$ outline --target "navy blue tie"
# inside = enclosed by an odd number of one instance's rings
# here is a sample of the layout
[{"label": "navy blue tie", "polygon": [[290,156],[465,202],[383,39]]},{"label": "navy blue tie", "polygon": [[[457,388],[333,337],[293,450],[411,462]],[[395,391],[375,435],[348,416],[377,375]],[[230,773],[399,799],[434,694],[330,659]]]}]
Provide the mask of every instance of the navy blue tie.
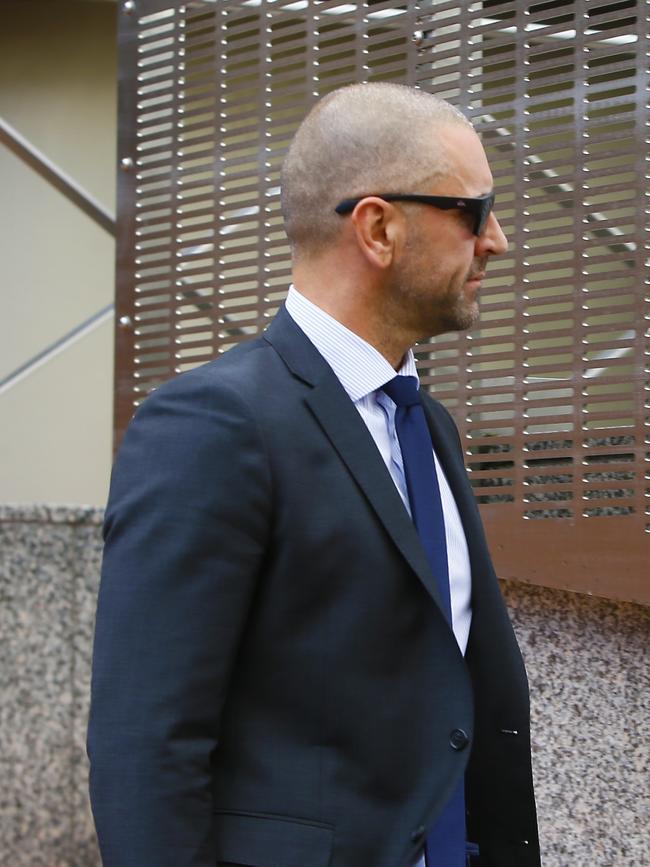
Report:
[{"label": "navy blue tie", "polygon": [[[431,439],[415,377],[397,376],[381,388],[396,404],[395,426],[402,454],[407,489],[413,520],[437,584],[443,611],[451,627],[452,617],[444,517]],[[429,829],[425,846],[428,867],[466,867],[466,845],[464,785],[462,781],[434,825]]]}]

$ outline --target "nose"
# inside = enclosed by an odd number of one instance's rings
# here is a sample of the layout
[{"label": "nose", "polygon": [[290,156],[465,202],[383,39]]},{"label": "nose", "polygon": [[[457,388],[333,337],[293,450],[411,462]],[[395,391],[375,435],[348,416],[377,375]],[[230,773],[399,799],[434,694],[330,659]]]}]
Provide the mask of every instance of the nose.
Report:
[{"label": "nose", "polygon": [[500,255],[506,252],[508,247],[508,242],[504,233],[494,212],[491,212],[484,230],[476,240],[477,255],[481,256],[490,255]]}]

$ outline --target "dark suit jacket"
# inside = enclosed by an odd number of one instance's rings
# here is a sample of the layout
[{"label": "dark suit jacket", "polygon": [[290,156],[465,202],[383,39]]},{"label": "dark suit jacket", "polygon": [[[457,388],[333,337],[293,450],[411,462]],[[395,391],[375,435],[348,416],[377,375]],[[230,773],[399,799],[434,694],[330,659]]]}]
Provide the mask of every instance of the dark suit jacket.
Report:
[{"label": "dark suit jacket", "polygon": [[[523,664],[493,571],[454,424],[442,406],[427,397],[425,405],[436,450],[457,501],[470,549],[473,589],[473,622],[465,661],[437,603],[436,586],[414,528],[368,430],[331,369],[283,309],[266,334],[163,386],[144,402],[126,434],[115,466],[105,524],[106,546],[97,618],[89,743],[92,803],[105,867],[213,867],[219,861],[266,867],[407,867],[422,847],[425,828],[434,820],[467,768],[469,827],[489,867],[537,867],[539,860],[530,764],[527,684]],[[459,747],[458,729],[469,734],[470,746]]]}]

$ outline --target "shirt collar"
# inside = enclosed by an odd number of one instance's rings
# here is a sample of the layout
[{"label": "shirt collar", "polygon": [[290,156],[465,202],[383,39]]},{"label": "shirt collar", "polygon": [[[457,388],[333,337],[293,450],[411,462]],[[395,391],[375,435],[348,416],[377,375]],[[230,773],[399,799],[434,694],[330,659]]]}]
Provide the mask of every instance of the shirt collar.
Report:
[{"label": "shirt collar", "polygon": [[[290,286],[285,304],[287,311],[330,366],[353,402],[357,401],[380,388],[395,376],[396,372],[384,356],[370,344],[304,296],[294,286]],[[413,351],[409,349],[397,374],[415,377],[419,381]]]}]

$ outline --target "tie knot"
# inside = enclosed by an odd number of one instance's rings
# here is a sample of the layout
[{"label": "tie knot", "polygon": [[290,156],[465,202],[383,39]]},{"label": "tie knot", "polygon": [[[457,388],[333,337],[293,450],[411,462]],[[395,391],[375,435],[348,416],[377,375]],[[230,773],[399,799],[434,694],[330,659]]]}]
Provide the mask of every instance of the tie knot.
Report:
[{"label": "tie knot", "polygon": [[382,389],[394,402],[398,406],[404,407],[416,405],[420,403],[420,398],[416,378],[411,376],[398,375],[384,385]]}]

